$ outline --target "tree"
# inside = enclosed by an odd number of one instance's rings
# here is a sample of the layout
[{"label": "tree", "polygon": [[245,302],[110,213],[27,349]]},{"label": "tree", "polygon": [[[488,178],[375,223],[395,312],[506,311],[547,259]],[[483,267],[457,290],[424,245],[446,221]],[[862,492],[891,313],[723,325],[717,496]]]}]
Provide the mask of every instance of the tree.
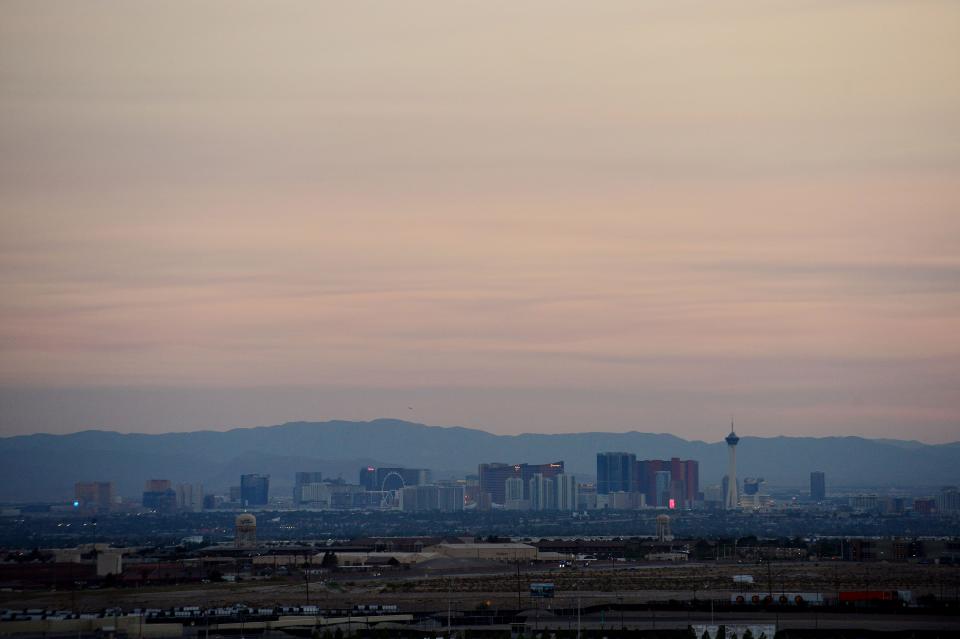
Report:
[{"label": "tree", "polygon": [[328,569],[335,569],[338,564],[338,559],[335,553],[330,551],[325,552],[321,562],[321,568]]},{"label": "tree", "polygon": [[708,631],[706,630],[705,629],[701,638],[702,639],[710,639],[710,636]]},{"label": "tree", "polygon": [[725,625],[720,625],[715,636],[715,639],[726,639],[726,632]]},{"label": "tree", "polygon": [[743,639],[754,639],[752,632],[748,627],[743,634]]}]

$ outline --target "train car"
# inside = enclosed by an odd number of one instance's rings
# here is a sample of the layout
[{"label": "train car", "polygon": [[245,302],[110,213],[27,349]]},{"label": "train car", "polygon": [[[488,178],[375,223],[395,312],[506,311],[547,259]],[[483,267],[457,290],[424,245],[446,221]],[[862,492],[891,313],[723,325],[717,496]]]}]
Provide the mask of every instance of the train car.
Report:
[{"label": "train car", "polygon": [[790,606],[823,605],[826,600],[822,593],[800,592],[782,592],[771,595],[764,593],[740,593],[731,595],[731,603],[738,605],[773,605]]},{"label": "train car", "polygon": [[912,592],[899,590],[885,590],[881,591],[842,591],[838,593],[838,600],[841,604],[852,605],[890,605],[894,604],[905,605],[912,601]]}]

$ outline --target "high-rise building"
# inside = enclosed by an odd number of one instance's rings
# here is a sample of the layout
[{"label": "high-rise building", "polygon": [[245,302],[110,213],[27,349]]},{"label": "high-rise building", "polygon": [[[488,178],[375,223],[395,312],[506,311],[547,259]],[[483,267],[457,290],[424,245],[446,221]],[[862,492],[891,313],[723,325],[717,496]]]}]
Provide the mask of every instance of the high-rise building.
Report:
[{"label": "high-rise building", "polygon": [[636,454],[622,452],[602,452],[597,454],[597,494],[607,494],[615,492],[631,492],[637,490],[636,482],[634,476],[636,460]]},{"label": "high-rise building", "polygon": [[245,507],[266,505],[268,503],[269,491],[269,475],[250,474],[241,475],[240,496],[241,505]]},{"label": "high-rise building", "polygon": [[671,477],[672,473],[668,470],[663,470],[655,472],[655,494],[656,500],[652,505],[656,507],[667,507],[669,504],[672,478]]},{"label": "high-rise building", "polygon": [[306,483],[299,486],[296,492],[297,500],[297,505],[304,507],[314,507],[320,505],[325,505],[329,507],[330,496],[329,486],[325,486],[321,481],[316,483]]},{"label": "high-rise building", "polygon": [[359,485],[368,491],[377,491],[381,489],[377,486],[376,468],[372,466],[360,468],[359,475]]},{"label": "high-rise building", "polygon": [[527,491],[525,491],[524,482],[520,477],[509,477],[505,483],[505,500],[504,504],[507,510],[530,510],[530,500],[523,498]]},{"label": "high-rise building", "polygon": [[144,492],[154,492],[161,493],[171,489],[171,481],[166,479],[150,479],[145,482]]},{"label": "high-rise building", "polygon": [[416,485],[418,510],[433,511],[439,510],[439,487],[435,485],[422,485]]},{"label": "high-rise building", "polygon": [[397,493],[399,497],[399,507],[402,512],[416,512],[419,510],[417,496],[417,486],[410,486],[408,487],[404,487],[398,490]]},{"label": "high-rise building", "polygon": [[509,477],[505,483],[505,498],[507,501],[512,500],[523,500],[525,491],[524,490],[523,480],[519,477]]},{"label": "high-rise building", "polygon": [[308,472],[296,472],[293,494],[293,501],[294,505],[299,505],[305,502],[303,495],[303,491],[304,487],[313,484],[318,484],[322,483],[322,473],[317,471],[310,471]]},{"label": "high-rise building", "polygon": [[579,497],[578,485],[575,476],[566,474],[560,474],[554,478],[556,486],[556,509],[563,511],[573,511],[577,510]]},{"label": "high-rise building", "polygon": [[869,512],[879,510],[880,505],[880,501],[877,494],[871,494],[861,493],[849,496],[848,498],[848,502],[851,509],[860,512]]},{"label": "high-rise building", "polygon": [[695,501],[701,500],[699,484],[699,463],[695,460],[682,460],[677,457],[669,460],[638,460],[635,465],[636,490],[643,494],[647,505],[656,506],[659,500],[655,483],[656,473],[662,471],[669,471],[671,475],[670,497],[675,500],[675,505],[679,507],[691,507]]},{"label": "high-rise building", "polygon": [[363,508],[371,505],[371,499],[375,501],[373,505],[378,505],[376,493],[369,493],[356,484],[326,480],[319,483],[304,484],[301,489],[301,501],[300,506],[304,508],[325,510],[332,509]]},{"label": "high-rise building", "polygon": [[199,483],[178,484],[176,488],[176,506],[178,510],[190,512],[202,512],[204,505],[204,496],[203,485]]},{"label": "high-rise building", "polygon": [[489,494],[492,502],[503,506],[506,502],[506,480],[517,476],[522,480],[524,487],[524,499],[531,499],[529,492],[529,480],[536,474],[541,474],[546,478],[552,478],[564,472],[564,461],[545,464],[520,464],[486,463],[479,465],[480,488],[480,494]]},{"label": "high-rise building", "polygon": [[762,486],[765,481],[764,478],[751,478],[749,477],[744,479],[743,486],[743,491],[745,495],[755,495],[759,494]]},{"label": "high-rise building", "polygon": [[[508,479],[517,478],[523,483],[520,464],[495,463],[479,464],[479,471],[480,493],[489,495],[492,503],[501,504],[506,504],[506,483]],[[524,488],[524,495],[527,489]]]},{"label": "high-rise building", "polygon": [[465,486],[461,485],[450,485],[446,486],[439,486],[438,491],[438,507],[441,512],[459,512],[464,510],[465,492]]},{"label": "high-rise building", "polygon": [[531,510],[545,510],[545,486],[548,482],[544,480],[543,475],[538,473],[531,478],[528,483],[529,487],[530,505]]},{"label": "high-rise building", "polygon": [[704,502],[707,507],[713,509],[719,509],[723,508],[725,503],[723,487],[720,485],[710,485],[712,486],[707,486],[704,492]]},{"label": "high-rise building", "polygon": [[922,514],[927,515],[936,512],[937,506],[936,500],[931,497],[914,498],[913,511],[918,514]]},{"label": "high-rise building", "polygon": [[152,479],[146,481],[144,491],[142,494],[142,507],[161,513],[172,513],[177,507],[177,492],[171,488],[171,481],[164,479]]},{"label": "high-rise building", "polygon": [[556,509],[556,485],[553,478],[545,477],[541,472],[533,475],[528,482],[528,489],[530,509],[540,511]]},{"label": "high-rise building", "polygon": [[618,491],[620,492],[608,493],[606,496],[606,507],[610,509],[623,510],[633,510],[642,507],[645,501],[643,493]]},{"label": "high-rise building", "polygon": [[693,503],[702,499],[699,486],[699,463],[695,460],[683,460],[683,467],[685,486],[685,506],[691,507]]},{"label": "high-rise building", "polygon": [[416,512],[435,511],[440,510],[440,488],[435,485],[415,485],[402,487],[399,492],[400,496],[400,507],[405,512]]},{"label": "high-rise building", "polygon": [[907,503],[907,499],[901,496],[887,495],[880,500],[880,511],[884,514],[902,514],[906,511]]},{"label": "high-rise building", "polygon": [[577,510],[594,510],[598,508],[598,498],[596,492],[595,484],[591,483],[577,484]]},{"label": "high-rise building", "polygon": [[825,473],[821,471],[814,471],[810,473],[810,494],[811,500],[819,502],[824,501],[826,496]]},{"label": "high-rise building", "polygon": [[956,486],[944,486],[941,490],[936,499],[936,506],[937,512],[941,514],[956,513],[960,510],[960,493]]},{"label": "high-rise building", "polygon": [[732,420],[730,433],[725,439],[728,446],[729,455],[728,476],[728,487],[726,493],[726,501],[725,505],[726,509],[734,509],[738,508],[739,504],[738,485],[736,473],[736,447],[739,442],[740,438],[735,434]]},{"label": "high-rise building", "polygon": [[115,501],[115,494],[113,482],[77,482],[75,486],[75,496],[74,507],[80,511],[86,513],[108,512],[113,508]]}]

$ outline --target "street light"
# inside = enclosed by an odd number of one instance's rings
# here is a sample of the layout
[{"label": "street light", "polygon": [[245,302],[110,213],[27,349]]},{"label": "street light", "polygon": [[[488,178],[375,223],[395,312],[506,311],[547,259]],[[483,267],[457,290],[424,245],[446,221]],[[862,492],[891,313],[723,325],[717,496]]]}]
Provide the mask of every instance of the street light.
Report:
[{"label": "street light", "polygon": [[623,632],[624,628],[624,619],[623,598],[623,594],[618,595],[620,611],[621,633]]}]

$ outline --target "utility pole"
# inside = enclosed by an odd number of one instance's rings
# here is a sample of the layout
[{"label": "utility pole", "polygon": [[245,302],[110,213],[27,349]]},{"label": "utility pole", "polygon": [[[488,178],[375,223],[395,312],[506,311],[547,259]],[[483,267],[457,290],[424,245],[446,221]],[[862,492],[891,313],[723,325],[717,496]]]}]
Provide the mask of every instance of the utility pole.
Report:
[{"label": "utility pole", "polygon": [[306,557],[306,566],[304,574],[306,587],[306,597],[307,605],[310,606],[310,569],[311,565],[309,552],[307,553],[305,559]]},{"label": "utility pole", "polygon": [[521,598],[521,591],[520,568],[520,563],[518,558],[516,562],[517,574],[517,606],[518,612],[522,609]]},{"label": "utility pole", "polygon": [[768,593],[772,602],[772,571],[770,559],[768,557],[767,561],[768,573]]},{"label": "utility pole", "polygon": [[578,591],[577,606],[577,639],[581,639],[581,601],[579,592]]}]

